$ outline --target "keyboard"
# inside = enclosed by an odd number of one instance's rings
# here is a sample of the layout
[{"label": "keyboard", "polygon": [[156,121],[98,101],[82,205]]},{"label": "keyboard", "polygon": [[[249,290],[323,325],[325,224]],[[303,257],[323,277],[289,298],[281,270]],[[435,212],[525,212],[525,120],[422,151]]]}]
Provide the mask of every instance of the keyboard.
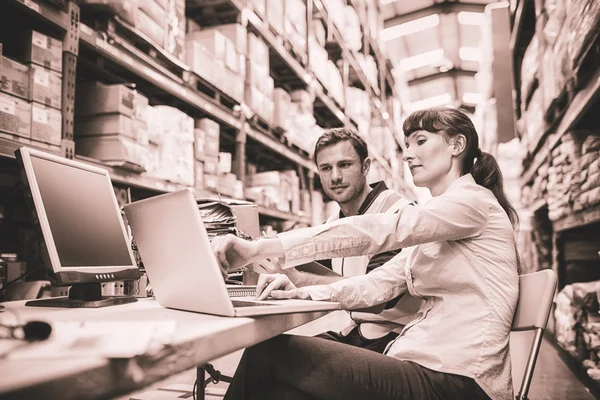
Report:
[{"label": "keyboard", "polygon": [[248,301],[236,300],[232,300],[232,303],[234,307],[242,307],[263,306],[275,306],[276,304],[265,303],[259,302]]}]

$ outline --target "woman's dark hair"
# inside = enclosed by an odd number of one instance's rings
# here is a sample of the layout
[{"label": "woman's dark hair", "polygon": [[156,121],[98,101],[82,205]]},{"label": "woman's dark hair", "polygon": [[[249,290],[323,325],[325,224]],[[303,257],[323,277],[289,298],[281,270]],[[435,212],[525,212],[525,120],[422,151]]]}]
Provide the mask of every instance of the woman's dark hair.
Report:
[{"label": "woman's dark hair", "polygon": [[313,158],[316,164],[317,162],[317,155],[323,148],[331,146],[344,141],[350,142],[356,151],[362,164],[368,156],[368,148],[366,142],[356,133],[351,130],[344,128],[334,128],[325,131],[319,138],[316,143]]},{"label": "woman's dark hair", "polygon": [[476,183],[491,190],[506,213],[514,229],[518,227],[518,214],[509,201],[503,189],[503,179],[501,171],[494,156],[479,149],[478,135],[472,122],[468,116],[459,110],[451,108],[433,108],[412,112],[403,123],[404,134],[408,137],[416,131],[423,130],[433,133],[442,133],[449,139],[461,134],[466,137],[466,146],[462,162],[462,174],[471,173]]}]

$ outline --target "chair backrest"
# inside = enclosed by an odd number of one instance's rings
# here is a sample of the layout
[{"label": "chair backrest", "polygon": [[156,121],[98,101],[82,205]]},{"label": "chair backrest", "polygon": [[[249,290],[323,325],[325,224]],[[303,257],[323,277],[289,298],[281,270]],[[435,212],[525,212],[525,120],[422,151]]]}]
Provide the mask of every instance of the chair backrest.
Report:
[{"label": "chair backrest", "polygon": [[557,284],[556,272],[549,269],[519,276],[519,298],[513,321],[510,342],[513,377],[513,384],[519,400],[526,399],[532,379],[536,361],[543,338],[543,334],[548,321]]}]

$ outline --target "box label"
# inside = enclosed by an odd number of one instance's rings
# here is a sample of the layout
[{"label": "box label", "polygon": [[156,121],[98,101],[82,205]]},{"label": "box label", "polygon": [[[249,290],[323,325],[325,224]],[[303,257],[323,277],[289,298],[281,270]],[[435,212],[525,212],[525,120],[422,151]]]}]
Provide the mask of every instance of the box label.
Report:
[{"label": "box label", "polygon": [[16,115],[16,102],[2,96],[1,98],[0,96],[0,112],[12,115]]},{"label": "box label", "polygon": [[32,110],[32,118],[34,122],[44,124],[48,124],[49,119],[47,110],[41,109],[37,107],[33,107]]},{"label": "box label", "polygon": [[48,41],[48,37],[44,35],[34,31],[32,33],[32,43],[37,46],[46,49],[48,49],[49,45]]},{"label": "box label", "polygon": [[48,87],[49,85],[50,76],[49,72],[45,71],[46,70],[40,68],[36,68],[34,71],[34,82],[45,87]]}]

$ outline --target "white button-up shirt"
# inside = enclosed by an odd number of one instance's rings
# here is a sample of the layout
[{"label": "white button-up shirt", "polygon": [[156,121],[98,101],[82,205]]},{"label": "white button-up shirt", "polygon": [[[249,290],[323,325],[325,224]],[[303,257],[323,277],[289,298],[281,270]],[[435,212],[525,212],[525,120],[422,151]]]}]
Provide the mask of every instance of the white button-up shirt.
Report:
[{"label": "white button-up shirt", "polygon": [[453,182],[444,194],[433,198],[423,206],[406,205],[396,214],[375,214],[345,218],[333,223],[278,235],[284,247],[287,268],[317,259],[355,256],[415,246],[410,252],[403,251],[383,266],[366,275],[353,277],[328,285],[302,287],[313,299],[338,301],[346,309],[364,308],[390,300],[407,290],[414,296],[423,298],[425,302],[421,309],[422,316],[406,326],[400,336],[387,347],[386,354],[404,360],[410,360],[432,370],[472,377],[492,399],[513,399],[509,345],[509,334],[518,296],[518,276],[514,234],[510,221],[491,191],[475,183],[471,175],[467,174]]}]

